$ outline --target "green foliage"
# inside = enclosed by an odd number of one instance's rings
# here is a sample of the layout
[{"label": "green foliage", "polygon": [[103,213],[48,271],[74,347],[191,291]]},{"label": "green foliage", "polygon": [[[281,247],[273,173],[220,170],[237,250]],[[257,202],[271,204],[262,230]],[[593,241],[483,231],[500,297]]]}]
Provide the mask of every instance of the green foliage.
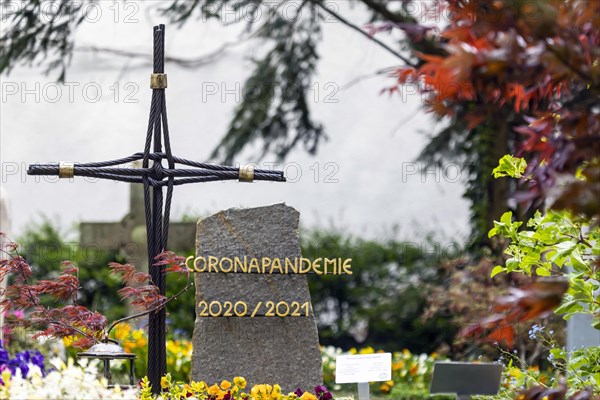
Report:
[{"label": "green foliage", "polygon": [[538,212],[526,223],[526,229],[520,229],[523,223],[519,221],[512,222],[512,213],[507,212],[489,233],[490,237],[498,235],[508,238],[510,243],[504,252],[509,256],[504,266],[495,266],[492,275],[504,272],[521,272],[528,275],[549,276],[557,274],[564,276],[569,280],[570,286],[561,306],[555,311],[560,314],[564,314],[566,319],[577,313],[588,313],[595,316],[594,326],[600,329],[600,304],[597,300],[596,292],[600,289],[600,270],[597,265],[600,254],[600,226],[587,220],[573,215],[567,210],[558,211],[552,209],[545,214]]},{"label": "green foliage", "polygon": [[500,159],[499,164],[492,172],[495,178],[503,177],[507,176],[515,178],[520,178],[523,174],[527,166],[526,161],[522,158],[514,157],[509,154],[504,156]]},{"label": "green foliage", "polygon": [[[393,389],[391,393],[391,397],[397,400],[427,400],[429,395],[428,391],[424,390],[418,390],[404,389],[399,387]],[[452,399],[454,400],[456,397],[455,395]]]},{"label": "green foliage", "polygon": [[[600,347],[584,348],[568,351],[557,343],[556,332],[546,327],[535,324],[529,332],[530,341],[545,349],[544,352],[549,351],[547,358],[549,368],[543,369],[529,365],[520,357],[509,351],[503,351],[502,360],[509,360],[506,364],[503,373],[502,384],[498,395],[492,398],[499,400],[512,400],[517,392],[524,390],[532,390],[536,387],[551,388],[559,388],[568,384],[570,393],[587,388],[591,388],[595,394],[600,394]],[[573,397],[577,399],[584,399],[587,397]],[[528,400],[536,397],[524,397]]]},{"label": "green foliage", "polygon": [[[426,354],[421,354],[413,353],[406,349],[392,353],[392,372],[390,381],[382,382],[372,382],[370,386],[373,393],[391,394],[397,391],[403,393],[409,390],[414,392],[425,393],[430,386],[435,362],[444,359],[439,357],[436,353]],[[321,349],[323,365],[323,380],[326,387],[335,389],[337,391],[349,392],[357,387],[353,384],[349,384],[339,385],[335,384],[335,370],[336,360],[338,356],[346,354],[374,354],[375,350],[371,347],[360,348],[360,350],[352,349],[348,352],[344,352],[340,349],[329,346]],[[380,350],[377,352],[384,352],[384,350]]]},{"label": "green foliage", "polygon": [[569,379],[569,386],[577,388],[583,388],[588,387],[595,388],[596,392],[600,392],[600,347],[593,347],[578,349],[568,353],[564,348],[558,347],[550,349],[550,358],[555,367],[559,368],[565,372]]},{"label": "green foliage", "polygon": [[427,285],[437,283],[439,278],[437,269],[439,253],[432,251],[434,244],[424,242],[422,247],[408,242],[363,240],[339,232],[317,230],[303,235],[302,251],[304,257],[315,259],[320,257],[352,259],[352,275],[339,275],[309,276],[309,283],[313,305],[318,321],[321,344],[330,345],[347,349],[360,346],[371,346],[392,351],[408,348],[416,352],[428,353],[437,349],[441,344],[450,342],[455,329],[443,316],[420,320],[427,302]]},{"label": "green foliage", "polygon": [[[511,288],[528,286],[531,282],[531,278],[522,274],[502,274],[491,277],[492,270],[498,262],[498,258],[484,258],[474,261],[465,257],[440,263],[439,268],[444,271],[441,284],[432,285],[426,290],[428,295],[428,306],[422,318],[426,319],[434,317],[445,319],[449,325],[463,328],[473,326],[474,322],[484,320],[490,316],[490,306],[499,298],[506,298],[510,293]],[[474,360],[482,357],[489,360],[496,360],[500,356],[498,347],[491,343],[498,341],[499,337],[494,337],[493,342],[483,344],[473,340],[473,335],[456,334],[453,338],[451,345],[451,355],[453,359]],[[527,332],[529,327],[513,322],[514,329],[513,336],[519,356],[530,364],[543,366],[546,354],[540,352],[535,343],[530,340]],[[565,321],[556,316],[538,322],[544,324],[547,328],[559,332],[564,332]],[[563,335],[558,334],[557,339],[562,345]]]},{"label": "green foliage", "polygon": [[[16,354],[22,351],[29,350],[36,350],[43,354],[45,358],[53,356],[60,351],[60,347],[51,342],[42,343],[38,340],[32,339],[30,332],[26,329],[21,327],[15,327],[8,332],[5,328],[2,342],[2,346],[12,354]],[[5,315],[5,321],[9,320],[12,317]]]},{"label": "green foliage", "polygon": [[410,390],[399,389],[392,391],[391,396],[394,400],[457,400],[457,394],[430,394],[426,391]]},{"label": "green foliage", "polygon": [[[454,254],[441,254],[441,249],[425,241],[421,245],[394,241],[363,240],[332,230],[316,230],[303,234],[302,249],[303,255],[310,258],[327,257],[352,258],[353,275],[309,277],[309,281],[314,309],[317,315],[326,316],[319,320],[321,344],[346,348],[369,345],[390,350],[410,349],[418,353],[435,351],[442,343],[450,343],[457,328],[444,316],[421,319],[427,300],[427,285],[437,285],[440,278],[437,266],[442,256],[452,257]],[[81,303],[106,315],[111,321],[124,316],[128,310],[119,301],[117,292],[122,286],[109,272],[107,265],[110,261],[125,262],[116,252],[100,252],[94,247],[81,247],[78,242],[64,240],[68,235],[47,219],[41,223],[31,225],[20,240],[23,255],[33,267],[36,280],[58,275],[62,261],[71,260],[78,266],[82,287],[79,294]],[[195,318],[195,290],[189,290],[167,305],[169,334],[179,337],[191,337]],[[182,289],[187,280],[176,274],[167,274],[167,297],[171,296]],[[186,256],[192,254],[191,250],[180,255]]]},{"label": "green foliage", "polygon": [[18,240],[20,253],[32,267],[34,280],[43,279],[59,275],[61,270],[61,263],[65,261],[71,261],[79,267],[79,278],[81,285],[78,295],[79,304],[101,313],[111,320],[117,319],[125,314],[126,306],[121,303],[116,293],[122,286],[116,277],[110,274],[107,264],[111,261],[121,261],[116,253],[100,251],[94,246],[80,246],[78,242],[65,240],[69,235],[48,219],[43,219],[42,222],[32,224],[26,228],[23,234]]},{"label": "green foliage", "polygon": [[[31,224],[19,239],[20,252],[32,267],[35,279],[45,279],[59,275],[61,268],[61,263],[65,261],[71,261],[79,267],[79,278],[81,285],[78,295],[78,300],[80,304],[102,313],[111,321],[125,316],[127,312],[127,306],[120,301],[117,291],[122,288],[121,284],[115,276],[110,274],[108,263],[112,261],[124,263],[124,259],[116,251],[101,251],[97,247],[82,245],[77,241],[71,241],[64,239],[70,235],[60,229],[59,224],[46,219],[39,223]],[[177,301],[170,302],[167,306],[170,333],[176,335],[191,336],[195,319],[195,295],[194,290],[188,290],[178,297]],[[179,292],[186,284],[186,278],[176,274],[167,274],[167,298]],[[181,255],[190,255],[194,252],[190,250]]]},{"label": "green foliage", "polygon": [[[505,213],[489,233],[489,237],[500,236],[510,241],[505,251],[508,256],[504,265],[495,266],[491,275],[507,272],[546,277],[551,276],[563,276],[569,281],[569,288],[555,312],[563,315],[566,320],[576,314],[584,313],[593,315],[593,326],[600,330],[600,304],[597,293],[600,289],[600,227],[596,218],[580,214],[576,214],[569,208],[561,209],[555,208],[542,213],[538,211],[523,227],[523,221],[513,221],[511,212]],[[543,329],[532,330],[530,334],[532,339],[541,340],[550,353],[548,359],[554,367],[566,375],[569,391],[583,390],[589,387],[597,394],[600,386],[600,348],[596,347],[577,349],[569,351],[555,343],[553,332],[545,333]],[[512,158],[505,158],[499,168],[509,175],[519,175],[520,166],[515,168],[510,165]],[[545,386],[544,382],[539,382],[540,386]]]},{"label": "green foliage", "polygon": [[[167,324],[168,334],[178,337],[191,337],[193,330],[196,316],[195,297],[195,293],[194,286],[181,294],[175,299],[167,305]],[[186,277],[180,274],[167,274],[166,281],[166,294],[167,298],[171,297],[182,290],[186,284]],[[178,255],[186,256],[193,255],[193,249]],[[193,275],[190,279],[194,279]]]},{"label": "green foliage", "polygon": [[212,154],[213,158],[221,159],[232,164],[234,156],[250,143],[262,141],[262,156],[270,152],[274,153],[279,159],[284,159],[291,150],[301,143],[310,154],[314,154],[324,134],[322,125],[312,120],[309,107],[311,100],[308,96],[318,57],[316,43],[320,35],[320,28],[314,6],[310,8],[310,18],[300,18],[301,7],[296,16],[297,22],[289,23],[289,18],[275,12],[268,18],[274,21],[261,29],[259,36],[268,43],[273,42],[272,47],[263,58],[253,58],[254,68],[244,85],[246,91],[241,103],[235,109],[234,116],[224,137]]},{"label": "green foliage", "polygon": [[2,24],[7,24],[9,29],[4,28],[0,40],[0,73],[9,73],[18,63],[32,65],[48,58],[46,72],[59,69],[58,81],[64,81],[67,67],[70,61],[73,49],[73,33],[77,26],[81,24],[90,12],[98,12],[93,6],[97,0],[87,0],[75,2],[69,0],[60,0],[49,3],[41,1],[24,1],[20,2],[2,1]]}]

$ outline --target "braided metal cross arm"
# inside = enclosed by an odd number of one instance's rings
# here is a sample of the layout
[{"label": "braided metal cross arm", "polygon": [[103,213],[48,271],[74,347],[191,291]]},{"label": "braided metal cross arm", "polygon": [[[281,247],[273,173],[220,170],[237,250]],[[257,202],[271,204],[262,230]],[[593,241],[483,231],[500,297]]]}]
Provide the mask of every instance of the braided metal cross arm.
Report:
[{"label": "braided metal cross arm", "polygon": [[164,168],[160,161],[168,157],[163,153],[149,153],[148,158],[153,161],[152,167],[132,168],[120,166],[124,164],[143,159],[144,153],[136,153],[131,156],[106,162],[86,163],[74,163],[68,162],[45,164],[34,164],[29,166],[28,175],[58,176],[62,178],[71,178],[75,176],[89,177],[133,183],[143,183],[146,176],[150,187],[163,187],[169,184],[168,178],[173,177],[173,186],[190,183],[207,182],[226,180],[238,180],[246,182],[255,181],[267,181],[286,182],[283,172],[271,170],[255,169],[249,165],[240,167],[224,166],[214,164],[197,162],[173,156],[174,163],[194,168]]}]

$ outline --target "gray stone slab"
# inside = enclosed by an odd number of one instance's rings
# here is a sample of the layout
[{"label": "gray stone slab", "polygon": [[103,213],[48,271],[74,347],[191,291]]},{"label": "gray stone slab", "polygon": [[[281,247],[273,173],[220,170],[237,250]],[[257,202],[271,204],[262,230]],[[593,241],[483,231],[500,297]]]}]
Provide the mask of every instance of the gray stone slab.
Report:
[{"label": "gray stone slab", "polygon": [[[193,337],[192,380],[203,380],[210,384],[238,376],[246,377],[249,385],[264,383],[280,384],[284,392],[292,391],[299,387],[309,390],[322,383],[322,364],[315,321],[311,306],[309,316],[295,317],[265,317],[265,306],[253,317],[201,317],[197,306],[197,315]],[[301,257],[298,232],[299,212],[283,203],[270,206],[247,209],[230,209],[201,220],[197,224],[196,257],[214,257],[291,258]],[[296,302],[300,303],[311,302],[305,275],[284,275],[197,273],[195,277],[196,289],[196,305],[202,302],[247,302],[250,314],[257,302]]]},{"label": "gray stone slab", "polygon": [[571,317],[571,318],[567,323],[567,350],[570,351],[588,347],[595,347],[600,346],[600,330],[595,329],[592,325],[593,321],[592,315],[586,314],[578,314]]},{"label": "gray stone slab", "polygon": [[[130,209],[128,213],[120,222],[81,222],[80,227],[80,247],[85,248],[107,251],[119,250],[127,262],[134,265],[140,270],[147,271],[147,248],[143,186],[138,184],[130,184]],[[189,222],[171,222],[169,228],[168,248],[176,252],[189,251],[194,248],[194,240],[196,224]]]}]

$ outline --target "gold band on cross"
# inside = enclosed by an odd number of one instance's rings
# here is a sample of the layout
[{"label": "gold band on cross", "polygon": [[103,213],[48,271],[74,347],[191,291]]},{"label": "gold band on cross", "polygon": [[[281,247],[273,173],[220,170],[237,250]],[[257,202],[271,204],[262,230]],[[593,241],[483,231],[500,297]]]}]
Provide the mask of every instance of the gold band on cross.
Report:
[{"label": "gold band on cross", "polygon": [[74,163],[72,162],[60,162],[59,165],[59,178],[70,178],[74,177]]},{"label": "gold band on cross", "polygon": [[151,73],[150,85],[151,89],[163,89],[167,88],[167,74],[161,73],[153,73],[152,75]]},{"label": "gold band on cross", "polygon": [[239,181],[242,182],[252,182],[254,179],[254,167],[251,165],[246,165],[239,168]]}]

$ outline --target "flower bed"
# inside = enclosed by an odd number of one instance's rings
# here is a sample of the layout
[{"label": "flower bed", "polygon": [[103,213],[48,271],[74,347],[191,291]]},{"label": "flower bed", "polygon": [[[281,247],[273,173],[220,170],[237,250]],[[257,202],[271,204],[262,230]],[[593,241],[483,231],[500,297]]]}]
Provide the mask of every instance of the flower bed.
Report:
[{"label": "flower bed", "polygon": [[[77,366],[71,358],[66,363],[55,357],[50,363],[50,368],[45,368],[43,355],[36,351],[21,351],[11,358],[0,342],[0,399],[102,399],[134,399],[153,400],[180,399],[203,400],[333,400],[333,395],[323,386],[318,386],[311,392],[299,389],[285,395],[278,384],[260,384],[248,389],[246,380],[242,377],[235,377],[232,382],[225,380],[218,384],[209,385],[204,382],[175,381],[170,373],[161,379],[161,395],[153,396],[147,377],[142,378],[138,389],[107,388],[106,379],[98,379],[99,365],[97,361],[80,360]],[[191,350],[191,345],[172,342],[173,352],[188,354]]]},{"label": "flower bed", "polygon": [[[371,388],[371,392],[378,392],[382,394],[390,394],[395,399],[403,393],[409,393],[408,396],[413,396],[417,393],[426,393],[429,387],[435,361],[442,360],[436,353],[428,354],[414,354],[405,348],[402,352],[394,352],[392,355],[392,380],[385,382],[372,383]],[[332,347],[322,347],[323,371],[324,382],[327,387],[331,387],[337,391],[352,392],[356,391],[356,385],[335,385],[335,360],[339,355],[350,354],[372,354],[376,352],[383,353],[383,350],[376,350],[371,347],[367,347],[362,349],[352,349],[348,352],[344,352],[340,349]]]},{"label": "flower bed", "polygon": [[79,365],[75,365],[72,358],[67,364],[57,358],[51,361],[49,371],[45,372],[43,355],[26,352],[17,353],[14,358],[10,359],[5,349],[0,346],[0,375],[1,379],[0,386],[0,399],[58,399],[62,400],[75,399],[103,400],[108,399],[136,399],[138,395],[138,389],[123,390],[117,387],[109,389],[106,381],[97,379],[98,364],[82,361]]},{"label": "flower bed", "polygon": [[141,400],[184,399],[188,398],[202,400],[333,400],[333,395],[323,386],[317,386],[313,392],[306,392],[300,389],[287,394],[283,393],[279,385],[261,384],[253,386],[250,390],[247,390],[247,381],[242,377],[235,377],[232,382],[225,380],[220,383],[210,386],[203,382],[195,382],[193,381],[188,384],[183,382],[174,382],[170,374],[168,374],[160,380],[163,393],[156,398],[152,394],[147,377],[141,381]]}]

